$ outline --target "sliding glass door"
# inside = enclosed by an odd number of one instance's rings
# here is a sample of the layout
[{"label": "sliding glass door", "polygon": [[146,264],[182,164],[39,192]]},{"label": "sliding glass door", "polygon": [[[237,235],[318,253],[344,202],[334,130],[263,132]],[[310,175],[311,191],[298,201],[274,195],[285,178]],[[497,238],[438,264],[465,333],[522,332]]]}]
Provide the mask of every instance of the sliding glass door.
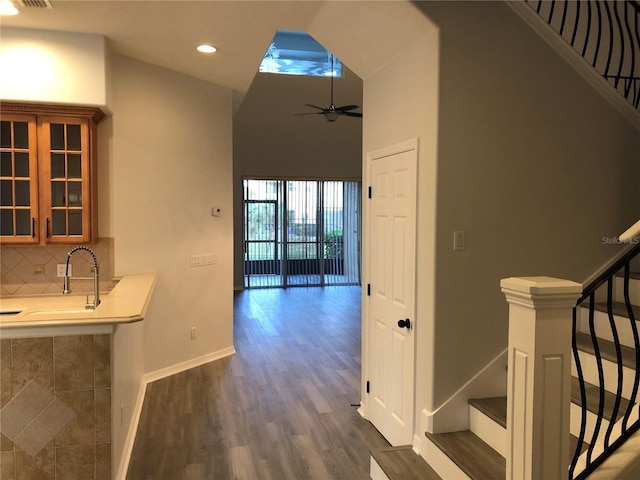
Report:
[{"label": "sliding glass door", "polygon": [[360,182],[295,180],[269,180],[245,179],[244,184],[244,268],[245,288],[290,286],[355,285],[360,284]]}]

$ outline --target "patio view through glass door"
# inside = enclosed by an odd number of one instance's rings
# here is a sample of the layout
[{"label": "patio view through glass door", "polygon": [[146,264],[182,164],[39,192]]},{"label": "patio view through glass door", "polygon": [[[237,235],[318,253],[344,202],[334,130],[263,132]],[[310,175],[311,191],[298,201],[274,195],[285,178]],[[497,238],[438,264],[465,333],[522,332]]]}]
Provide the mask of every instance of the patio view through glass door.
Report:
[{"label": "patio view through glass door", "polygon": [[360,182],[333,181],[244,179],[244,284],[246,288],[269,287],[341,285],[360,285]]}]

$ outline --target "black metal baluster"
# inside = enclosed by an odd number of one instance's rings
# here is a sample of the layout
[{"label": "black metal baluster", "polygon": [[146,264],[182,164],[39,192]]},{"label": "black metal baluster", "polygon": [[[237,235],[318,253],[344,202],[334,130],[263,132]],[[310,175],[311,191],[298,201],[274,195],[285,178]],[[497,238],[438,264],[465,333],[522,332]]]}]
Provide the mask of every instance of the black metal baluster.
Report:
[{"label": "black metal baluster", "polygon": [[608,25],[609,37],[609,46],[605,68],[603,74],[604,78],[608,78],[609,70],[611,64],[611,60],[613,55],[613,24],[611,18],[611,13],[609,7],[608,1],[605,1],[604,4]]},{"label": "black metal baluster", "polygon": [[[622,396],[623,384],[623,365],[622,354],[618,331],[613,312],[613,285],[615,277],[611,276],[607,283],[607,312],[612,333],[616,353],[617,381],[616,395],[609,425],[605,434],[604,443],[606,449],[610,444],[610,439],[619,409]],[[604,384],[601,391],[602,398],[604,401]]]},{"label": "black metal baluster", "polygon": [[630,322],[634,341],[634,346],[636,359],[635,368],[635,376],[628,407],[623,419],[622,426],[622,431],[626,432],[629,419],[633,410],[634,405],[637,401],[638,391],[640,383],[640,339],[633,309],[631,304],[629,292],[630,262],[626,262],[624,270],[624,297],[626,309],[629,315]]},{"label": "black metal baluster", "polygon": [[596,6],[597,18],[597,27],[596,48],[593,57],[592,67],[596,68],[597,61],[599,53],[601,41],[602,31],[602,17],[601,8],[598,0],[593,0]]},{"label": "black metal baluster", "polygon": [[[625,1],[624,6],[624,21],[630,45],[629,52],[630,50],[631,64],[629,70],[632,75],[635,70],[636,52],[636,48],[634,48],[634,41],[631,28],[629,24],[629,11],[631,8],[629,3]],[[625,79],[625,83],[624,94],[625,98],[629,98],[629,97],[633,83],[629,80]],[[618,4],[615,4],[616,10]],[[624,56],[621,57],[624,59]]]},{"label": "black metal baluster", "polygon": [[581,447],[584,442],[586,431],[586,420],[587,416],[586,403],[586,395],[584,375],[577,345],[577,311],[580,305],[577,305],[573,310],[572,339],[572,348],[580,390],[581,404],[581,421],[577,444],[569,469],[569,479],[572,479],[577,465],[578,460],[581,454]]},{"label": "black metal baluster", "polygon": [[592,343],[594,349],[594,353],[598,374],[599,400],[598,411],[594,428],[587,454],[587,465],[591,464],[594,449],[596,445],[596,441],[598,437],[602,422],[604,407],[604,374],[601,354],[598,342],[598,338],[595,331],[594,319],[595,301],[595,292],[589,296],[589,326]]}]

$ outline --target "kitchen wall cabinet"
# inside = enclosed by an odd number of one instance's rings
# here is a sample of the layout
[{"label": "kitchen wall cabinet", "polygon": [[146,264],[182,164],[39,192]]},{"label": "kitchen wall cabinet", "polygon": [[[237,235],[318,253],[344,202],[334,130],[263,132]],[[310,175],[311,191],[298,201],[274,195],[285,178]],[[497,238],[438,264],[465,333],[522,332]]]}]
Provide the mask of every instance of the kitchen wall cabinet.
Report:
[{"label": "kitchen wall cabinet", "polygon": [[105,115],[97,108],[48,105],[3,103],[0,107],[0,244],[86,244],[97,240],[96,139],[96,125]]}]

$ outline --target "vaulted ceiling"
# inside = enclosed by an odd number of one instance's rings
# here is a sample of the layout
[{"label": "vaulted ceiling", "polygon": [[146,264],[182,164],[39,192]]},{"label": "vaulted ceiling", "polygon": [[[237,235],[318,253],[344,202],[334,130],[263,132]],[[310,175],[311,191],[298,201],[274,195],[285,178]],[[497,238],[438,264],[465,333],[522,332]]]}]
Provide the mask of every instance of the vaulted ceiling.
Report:
[{"label": "vaulted ceiling", "polygon": [[[103,35],[114,52],[189,75],[233,90],[236,108],[247,93],[267,48],[277,29],[306,31],[333,52],[361,78],[367,77],[404,49],[423,32],[425,20],[409,1],[285,1],[173,0],[103,1],[51,0],[52,9],[19,6],[20,15],[2,18],[1,28],[16,27]],[[196,53],[195,46],[202,43],[211,43],[219,49],[213,56]]]}]

